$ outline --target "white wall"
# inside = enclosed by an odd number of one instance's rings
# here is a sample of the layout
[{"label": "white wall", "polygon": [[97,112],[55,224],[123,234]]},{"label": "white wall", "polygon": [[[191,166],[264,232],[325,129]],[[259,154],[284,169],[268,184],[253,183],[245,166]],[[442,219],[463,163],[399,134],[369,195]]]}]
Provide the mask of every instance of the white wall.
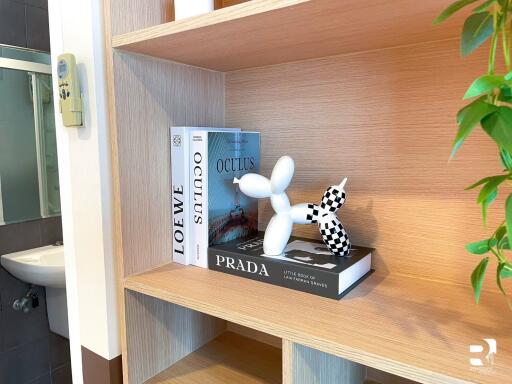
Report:
[{"label": "white wall", "polygon": [[[49,7],[50,33],[55,100],[57,141],[58,148],[64,242],[66,258],[66,277],[70,331],[71,354],[74,384],[82,384],[81,345],[109,360],[120,354],[116,287],[112,232],[113,224],[110,155],[105,80],[103,15],[102,0],[50,0]],[[57,56],[64,52],[74,53],[76,57],[84,102],[84,128],[66,128],[62,126],[58,105],[56,66]]]}]

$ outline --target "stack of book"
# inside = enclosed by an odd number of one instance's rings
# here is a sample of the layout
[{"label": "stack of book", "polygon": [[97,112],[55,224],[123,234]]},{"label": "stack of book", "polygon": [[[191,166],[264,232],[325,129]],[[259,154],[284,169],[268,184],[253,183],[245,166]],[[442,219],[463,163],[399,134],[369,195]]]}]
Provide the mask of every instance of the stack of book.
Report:
[{"label": "stack of book", "polygon": [[263,253],[263,233],[258,233],[258,201],[242,194],[233,180],[247,173],[259,173],[260,161],[260,133],[242,131],[238,129],[187,127],[171,127],[171,153],[172,185],[171,196],[173,239],[173,262],[197,266],[335,299],[340,299],[371,272],[371,249],[354,245],[348,258],[333,256],[322,242],[309,239],[291,238],[283,254],[279,256],[268,256]]},{"label": "stack of book", "polygon": [[238,178],[249,172],[259,172],[260,154],[260,135],[256,132],[243,132],[239,129],[187,127],[172,127],[170,136],[172,181],[171,194],[173,250],[173,261],[186,265],[190,264],[206,268],[208,267],[207,247],[257,233],[258,202],[240,193],[237,184],[233,184],[233,178]]}]

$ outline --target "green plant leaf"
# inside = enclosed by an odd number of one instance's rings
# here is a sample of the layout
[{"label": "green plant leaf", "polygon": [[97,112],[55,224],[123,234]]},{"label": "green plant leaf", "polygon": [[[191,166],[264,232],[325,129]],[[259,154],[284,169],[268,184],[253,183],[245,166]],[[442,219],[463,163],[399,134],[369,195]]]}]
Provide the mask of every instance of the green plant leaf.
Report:
[{"label": "green plant leaf", "polygon": [[483,12],[472,15],[466,19],[463,27],[460,50],[462,57],[467,56],[486,41],[492,34],[494,30],[493,19],[492,15],[487,12]]},{"label": "green plant leaf", "polygon": [[504,182],[509,176],[507,175],[502,175],[504,176],[495,177],[486,183],[485,183],[480,192],[477,198],[477,203],[481,203],[488,199],[493,193],[498,191],[497,190],[498,186]]},{"label": "green plant leaf", "polygon": [[507,151],[512,152],[512,109],[501,105],[498,110],[487,116],[481,122],[482,126],[489,136],[491,136],[496,143],[501,147],[505,148]]},{"label": "green plant leaf", "polygon": [[481,5],[477,7],[473,10],[473,13],[478,13],[486,11],[496,0],[488,0]]},{"label": "green plant leaf", "polygon": [[478,0],[458,0],[449,6],[434,20],[434,24],[438,24],[441,23],[455,13],[461,9],[477,1]]},{"label": "green plant leaf", "polygon": [[480,262],[474,270],[471,275],[471,282],[474,292],[475,300],[477,304],[478,304],[485,275],[489,260],[489,257],[486,257],[480,261]]},{"label": "green plant leaf", "polygon": [[501,241],[506,234],[507,233],[507,229],[505,225],[501,225],[496,231],[495,237],[498,243]]},{"label": "green plant leaf", "polygon": [[474,128],[478,125],[483,118],[496,111],[497,107],[484,101],[481,99],[477,99],[459,111],[457,115],[457,121],[459,125],[459,129],[455,138],[450,156],[450,159],[452,159],[465,140],[470,134]]},{"label": "green plant leaf", "polygon": [[485,75],[478,78],[471,84],[463,98],[468,99],[479,96],[483,94],[486,94],[493,90],[493,89],[501,87],[505,82],[504,76],[494,75]]},{"label": "green plant leaf", "polygon": [[484,226],[486,226],[487,220],[487,215],[488,207],[496,200],[498,193],[496,189],[489,194],[485,200],[481,202],[482,206],[482,214],[483,222]]},{"label": "green plant leaf", "polygon": [[506,292],[502,284],[502,270],[505,268],[506,264],[504,263],[499,263],[497,269],[496,278],[497,284],[501,292],[505,295],[506,295]]},{"label": "green plant leaf", "polygon": [[500,243],[499,246],[500,249],[503,249],[510,250],[510,243],[508,237],[504,237]]},{"label": "green plant leaf", "polygon": [[500,148],[500,155],[501,161],[506,170],[512,171],[512,154],[505,149],[504,148]]},{"label": "green plant leaf", "polygon": [[[509,103],[512,103],[512,90],[507,83],[501,87],[500,92],[498,96],[498,100]],[[508,83],[510,83],[510,80],[508,80]]]},{"label": "green plant leaf", "polygon": [[510,72],[504,76],[504,78],[507,82],[508,81],[512,80],[512,71]]},{"label": "green plant leaf", "polygon": [[508,197],[505,204],[505,218],[507,229],[508,240],[509,244],[512,244],[512,192]]},{"label": "green plant leaf", "polygon": [[505,179],[510,176],[508,175],[498,175],[496,176],[492,176],[486,177],[469,186],[464,189],[466,190],[470,190],[475,188],[480,185],[485,184],[489,182],[492,182],[503,179]]},{"label": "green plant leaf", "polygon": [[508,262],[503,263],[500,265],[503,265],[502,269],[500,270],[500,274],[501,278],[507,279],[508,278],[512,278],[512,263]]},{"label": "green plant leaf", "polygon": [[496,239],[492,238],[491,239],[487,239],[471,243],[466,245],[466,250],[471,253],[477,255],[481,255],[486,253],[490,251],[491,247],[494,247],[496,244]]}]

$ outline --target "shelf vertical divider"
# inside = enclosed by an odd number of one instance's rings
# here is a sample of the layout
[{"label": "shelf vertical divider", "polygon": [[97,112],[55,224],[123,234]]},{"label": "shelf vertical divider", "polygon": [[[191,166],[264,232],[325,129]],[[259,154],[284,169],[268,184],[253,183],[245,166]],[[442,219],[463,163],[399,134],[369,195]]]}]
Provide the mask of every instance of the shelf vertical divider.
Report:
[{"label": "shelf vertical divider", "polygon": [[311,348],[287,340],[283,340],[283,384],[307,384],[311,383],[334,384],[360,384],[365,380],[367,371],[366,366]]}]

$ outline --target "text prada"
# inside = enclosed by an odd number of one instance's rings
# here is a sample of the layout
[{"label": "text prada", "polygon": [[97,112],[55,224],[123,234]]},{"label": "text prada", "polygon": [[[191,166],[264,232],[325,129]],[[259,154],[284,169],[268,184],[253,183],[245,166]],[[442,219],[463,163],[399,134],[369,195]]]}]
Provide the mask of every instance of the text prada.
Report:
[{"label": "text prada", "polygon": [[244,261],[240,259],[235,259],[231,257],[226,256],[216,255],[216,265],[222,267],[239,271],[270,277],[268,273],[267,269],[264,264],[258,264],[254,262],[250,261]]}]

